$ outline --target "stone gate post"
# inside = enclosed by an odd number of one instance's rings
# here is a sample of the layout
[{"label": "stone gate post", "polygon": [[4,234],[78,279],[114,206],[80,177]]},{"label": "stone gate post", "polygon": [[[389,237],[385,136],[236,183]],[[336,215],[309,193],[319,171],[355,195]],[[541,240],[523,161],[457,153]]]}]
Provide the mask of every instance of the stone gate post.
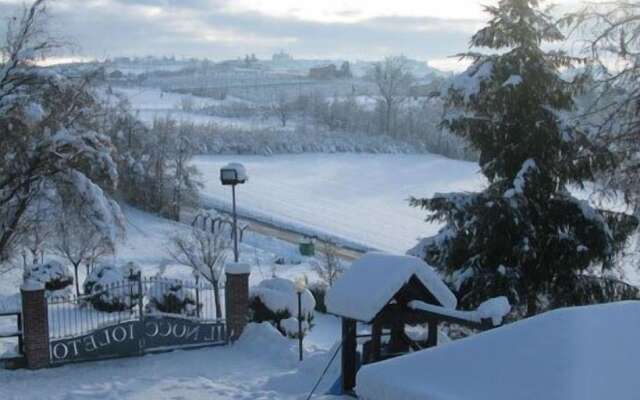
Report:
[{"label": "stone gate post", "polygon": [[226,320],[229,339],[233,341],[237,339],[241,334],[248,321],[249,311],[249,287],[250,265],[245,263],[229,263],[226,268],[225,305]]},{"label": "stone gate post", "polygon": [[47,305],[45,297],[45,289],[43,284],[29,280],[24,282],[21,288],[22,315],[23,323],[23,347],[28,369],[34,369],[43,368],[49,366],[50,355],[49,342],[48,315]]}]

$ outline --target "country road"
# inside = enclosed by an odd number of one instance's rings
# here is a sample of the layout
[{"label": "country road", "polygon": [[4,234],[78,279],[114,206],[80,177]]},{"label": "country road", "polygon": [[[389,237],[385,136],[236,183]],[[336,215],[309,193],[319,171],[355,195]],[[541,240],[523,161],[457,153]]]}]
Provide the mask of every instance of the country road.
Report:
[{"label": "country road", "polygon": [[[248,230],[266,236],[273,237],[280,240],[297,245],[300,241],[309,236],[294,230],[281,227],[274,224],[267,223],[243,216],[239,216],[237,221],[249,224]],[[358,249],[335,245],[337,255],[344,260],[349,262],[353,261],[363,255],[364,251]],[[185,223],[191,224],[195,215],[194,210],[190,210],[182,213],[181,219]],[[321,244],[326,243],[321,239],[316,238],[316,243]]]}]

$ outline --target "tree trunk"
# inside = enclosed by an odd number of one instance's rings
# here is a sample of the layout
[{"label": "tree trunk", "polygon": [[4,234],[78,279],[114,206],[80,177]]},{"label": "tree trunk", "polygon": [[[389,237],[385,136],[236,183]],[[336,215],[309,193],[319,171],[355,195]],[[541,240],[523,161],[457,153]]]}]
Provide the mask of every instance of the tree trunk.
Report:
[{"label": "tree trunk", "polygon": [[214,299],[216,315],[216,318],[221,318],[222,314],[220,300],[220,295],[219,284],[217,280],[213,280],[212,285],[213,285],[214,295]]},{"label": "tree trunk", "polygon": [[78,273],[79,263],[74,263],[73,265],[74,269],[75,281],[76,295],[79,296],[80,296],[79,285]]},{"label": "tree trunk", "polygon": [[528,318],[529,317],[534,316],[537,312],[537,294],[535,290],[530,290],[528,294],[527,295],[527,310],[526,314]]},{"label": "tree trunk", "polygon": [[391,120],[392,108],[392,104],[388,99],[386,102],[386,113],[385,128],[385,132],[387,135],[391,135]]}]

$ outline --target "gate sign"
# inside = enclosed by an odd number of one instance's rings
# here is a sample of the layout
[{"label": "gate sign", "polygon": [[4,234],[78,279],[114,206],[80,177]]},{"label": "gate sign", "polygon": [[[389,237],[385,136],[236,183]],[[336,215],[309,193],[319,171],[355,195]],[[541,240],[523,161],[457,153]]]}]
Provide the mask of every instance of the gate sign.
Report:
[{"label": "gate sign", "polygon": [[170,347],[179,346],[183,347],[192,345],[207,344],[226,343],[225,325],[221,323],[204,323],[181,318],[164,316],[162,317],[146,316],[144,320],[144,347],[151,349],[165,348]]},{"label": "gate sign", "polygon": [[119,357],[143,353],[149,351],[182,347],[222,344],[226,343],[226,330],[223,322],[213,322],[209,323],[169,316],[146,316],[141,321],[135,320],[95,330],[89,334],[73,338],[50,341],[50,358],[53,363],[62,363],[66,362]]}]

